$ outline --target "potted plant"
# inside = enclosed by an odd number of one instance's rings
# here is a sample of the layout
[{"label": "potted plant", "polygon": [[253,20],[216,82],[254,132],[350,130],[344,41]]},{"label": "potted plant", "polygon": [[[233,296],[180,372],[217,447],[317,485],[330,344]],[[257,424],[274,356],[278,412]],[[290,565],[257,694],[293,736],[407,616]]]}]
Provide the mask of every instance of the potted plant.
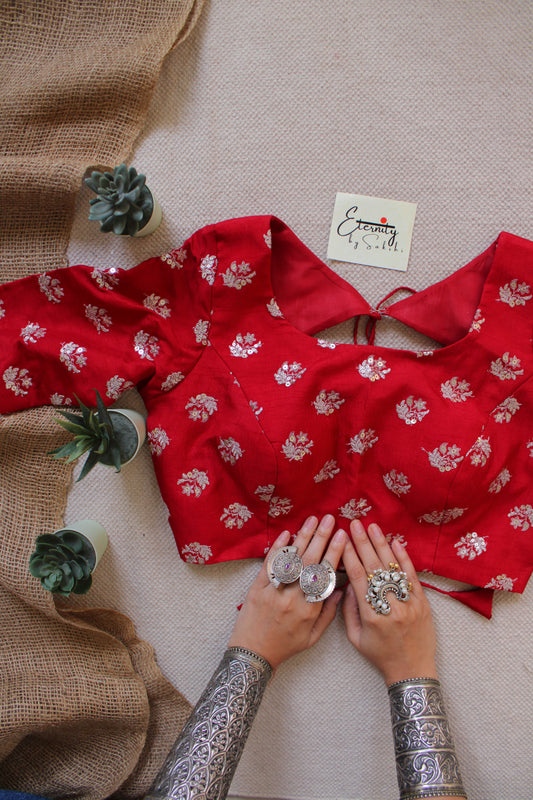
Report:
[{"label": "potted plant", "polygon": [[74,461],[88,451],[88,456],[78,477],[78,481],[85,477],[97,463],[115,467],[116,471],[120,472],[122,466],[130,462],[137,454],[146,436],[146,423],[142,414],[130,409],[107,409],[98,391],[96,389],[97,407],[89,410],[76,396],[82,415],[66,411],[59,411],[63,418],[55,420],[74,436],[72,441],[51,451],[51,455],[58,459],[66,458],[66,464]]},{"label": "potted plant", "polygon": [[32,576],[39,579],[44,588],[54,593],[69,597],[69,593],[86,594],[92,585],[92,575],[108,543],[107,533],[101,524],[94,520],[81,520],[50,534],[41,534],[36,541],[35,550],[30,557],[29,570]]},{"label": "potted plant", "polygon": [[144,236],[153,232],[161,222],[162,214],[160,205],[145,184],[145,176],[137,173],[135,169],[123,163],[111,172],[92,171],[90,178],[85,178],[85,182],[98,196],[89,200],[91,207],[88,219],[100,221],[100,229],[104,232],[113,232],[120,235]]}]

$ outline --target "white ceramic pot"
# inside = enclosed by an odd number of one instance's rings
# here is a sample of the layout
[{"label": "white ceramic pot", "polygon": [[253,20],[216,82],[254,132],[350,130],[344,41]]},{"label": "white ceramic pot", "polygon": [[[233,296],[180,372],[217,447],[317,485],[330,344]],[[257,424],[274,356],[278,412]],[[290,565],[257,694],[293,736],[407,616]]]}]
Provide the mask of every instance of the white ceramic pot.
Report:
[{"label": "white ceramic pot", "polygon": [[162,210],[160,204],[152,193],[153,207],[152,215],[147,223],[134,234],[134,237],[144,237],[154,232],[160,224],[162,219]]},{"label": "white ceramic pot", "polygon": [[132,409],[114,408],[110,408],[108,411],[111,417],[115,414],[120,414],[130,420],[134,427],[137,434],[137,446],[132,456],[122,463],[122,465],[129,463],[135,458],[146,438],[146,420],[144,416],[138,412]]},{"label": "white ceramic pot", "polygon": [[95,554],[95,565],[92,571],[95,569],[107,547],[108,543],[108,536],[106,530],[98,521],[91,519],[78,520],[58,530],[54,531],[54,535],[64,531],[73,531],[79,533],[87,539],[93,547]]}]

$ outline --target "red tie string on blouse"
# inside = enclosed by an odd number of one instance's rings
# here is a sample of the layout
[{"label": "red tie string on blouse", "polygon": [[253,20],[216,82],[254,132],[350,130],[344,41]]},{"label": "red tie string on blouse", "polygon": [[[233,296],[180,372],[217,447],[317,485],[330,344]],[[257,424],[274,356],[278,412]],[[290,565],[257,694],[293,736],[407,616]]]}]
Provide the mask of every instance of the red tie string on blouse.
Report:
[{"label": "red tie string on blouse", "polygon": [[387,315],[387,309],[382,307],[389,299],[401,291],[406,291],[412,294],[416,294],[416,290],[406,286],[401,286],[394,289],[390,292],[381,300],[379,302],[376,307],[371,309],[368,314],[368,318],[365,331],[366,340],[369,345],[374,345],[375,341],[375,334],[376,322]]}]

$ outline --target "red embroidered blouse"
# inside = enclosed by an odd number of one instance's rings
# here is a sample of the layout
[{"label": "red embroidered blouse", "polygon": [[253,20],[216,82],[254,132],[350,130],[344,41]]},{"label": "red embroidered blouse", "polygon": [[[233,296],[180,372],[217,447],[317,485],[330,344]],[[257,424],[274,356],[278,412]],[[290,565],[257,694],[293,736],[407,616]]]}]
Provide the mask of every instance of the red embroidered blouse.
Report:
[{"label": "red embroidered blouse", "polygon": [[[335,514],[340,525],[360,516],[366,524],[378,520],[388,535],[406,541],[416,567],[484,588],[523,592],[533,562],[532,407],[533,243],[504,232],[487,251],[441,282],[376,312],[356,290],[311,253],[283,223],[270,216],[230,220],[198,231],[181,248],[125,271],[77,266],[15,281],[0,288],[0,413],[6,413],[42,404],[70,404],[73,393],[93,405],[95,387],[110,404],[127,388],[136,384],[148,409],[148,435],[157,476],[181,557],[195,564],[262,556],[281,529],[296,530],[308,512]],[[314,333],[354,316],[391,316],[439,342],[439,349],[419,352],[378,347],[373,344],[334,344],[312,337]],[[492,591],[479,591],[460,598],[489,616]]]}]

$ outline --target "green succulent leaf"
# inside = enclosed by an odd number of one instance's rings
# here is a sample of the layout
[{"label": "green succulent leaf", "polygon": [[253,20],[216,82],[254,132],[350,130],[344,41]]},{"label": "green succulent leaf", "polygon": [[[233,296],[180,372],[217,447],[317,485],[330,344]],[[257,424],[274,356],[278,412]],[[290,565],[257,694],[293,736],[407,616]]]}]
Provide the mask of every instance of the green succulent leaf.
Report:
[{"label": "green succulent leaf", "polygon": [[39,579],[44,587],[49,591],[67,596],[72,592],[77,593],[85,593],[91,585],[91,573],[95,563],[95,555],[94,548],[84,536],[74,531],[65,530],[54,534],[43,534],[36,539],[35,550],[31,555],[29,561],[29,571],[32,576]]},{"label": "green succulent leaf", "polygon": [[111,457],[112,463],[115,468],[116,472],[121,472],[121,457],[120,450],[118,446],[115,442],[112,442],[109,449],[109,453]]},{"label": "green succulent leaf", "polygon": [[121,215],[117,216],[114,216],[113,219],[112,229],[115,234],[121,235],[125,232],[127,224],[127,219],[126,215]]},{"label": "green succulent leaf", "polygon": [[133,167],[128,168],[124,163],[114,168],[113,172],[104,172],[92,171],[91,176],[85,179],[86,185],[96,194],[96,198],[90,198],[90,208],[89,219],[100,222],[100,229],[104,232],[112,231],[119,235],[135,235],[138,231],[149,219],[153,210],[153,199],[150,191],[145,185],[146,177],[142,174],[138,174]]}]

